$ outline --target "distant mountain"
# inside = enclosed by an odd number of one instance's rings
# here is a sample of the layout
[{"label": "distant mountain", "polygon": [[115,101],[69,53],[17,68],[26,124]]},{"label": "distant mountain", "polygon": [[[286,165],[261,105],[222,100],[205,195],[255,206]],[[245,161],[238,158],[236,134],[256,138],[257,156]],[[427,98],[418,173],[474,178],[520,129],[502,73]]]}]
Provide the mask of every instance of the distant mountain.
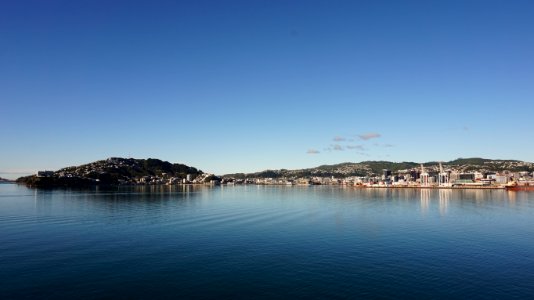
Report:
[{"label": "distant mountain", "polygon": [[[322,165],[314,168],[310,168],[293,170],[282,169],[278,170],[267,170],[248,174],[240,173],[223,175],[224,178],[279,178],[283,177],[290,178],[308,177],[312,176],[325,177],[372,176],[381,175],[385,168],[394,172],[420,168],[420,163],[410,162],[366,161],[357,163],[346,162],[332,165]],[[526,171],[530,172],[534,171],[534,164],[529,162],[524,162],[516,160],[497,160],[478,158],[458,158],[458,159],[442,163],[444,169],[452,169],[465,172],[473,171],[490,172],[496,172],[509,171],[513,172]],[[439,171],[439,162],[427,162],[423,164],[427,171]]]},{"label": "distant mountain", "polygon": [[0,177],[0,183],[11,183],[14,181]]},{"label": "distant mountain", "polygon": [[114,185],[122,183],[133,183],[138,179],[145,177],[164,178],[184,178],[189,174],[196,176],[204,173],[201,170],[182,164],[171,163],[157,159],[110,158],[82,165],[64,168],[57,171],[49,172],[42,172],[40,176],[35,175],[18,178],[16,182],[37,186],[79,186],[100,184],[101,185]]}]

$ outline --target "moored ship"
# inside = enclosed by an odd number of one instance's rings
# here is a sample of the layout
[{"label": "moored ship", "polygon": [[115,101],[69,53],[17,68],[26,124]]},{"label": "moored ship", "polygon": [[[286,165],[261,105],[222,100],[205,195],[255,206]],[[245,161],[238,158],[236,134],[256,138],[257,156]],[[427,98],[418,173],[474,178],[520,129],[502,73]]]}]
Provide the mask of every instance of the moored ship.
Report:
[{"label": "moored ship", "polygon": [[506,190],[515,191],[534,191],[534,181],[524,182],[517,183],[515,181],[505,186]]}]

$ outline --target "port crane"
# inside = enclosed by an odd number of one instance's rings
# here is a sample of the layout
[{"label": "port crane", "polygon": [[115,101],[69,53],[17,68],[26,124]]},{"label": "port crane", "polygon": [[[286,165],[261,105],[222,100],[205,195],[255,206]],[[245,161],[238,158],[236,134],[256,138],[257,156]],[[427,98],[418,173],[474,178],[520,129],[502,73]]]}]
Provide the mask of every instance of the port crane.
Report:
[{"label": "port crane", "polygon": [[423,186],[429,186],[429,175],[425,170],[423,165],[421,162],[421,168],[420,181],[420,185]]},{"label": "port crane", "polygon": [[438,182],[439,186],[449,186],[449,177],[448,173],[444,172],[443,165],[442,167],[442,162],[439,162],[439,167]]}]

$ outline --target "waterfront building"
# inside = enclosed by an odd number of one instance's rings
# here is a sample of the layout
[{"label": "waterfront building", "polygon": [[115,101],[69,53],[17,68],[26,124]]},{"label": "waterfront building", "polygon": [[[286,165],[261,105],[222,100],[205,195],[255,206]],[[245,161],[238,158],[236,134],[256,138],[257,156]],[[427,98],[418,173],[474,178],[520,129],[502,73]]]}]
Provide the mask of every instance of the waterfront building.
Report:
[{"label": "waterfront building", "polygon": [[382,179],[385,180],[387,179],[392,175],[391,170],[385,169],[383,169],[383,172]]},{"label": "waterfront building", "polygon": [[454,183],[457,180],[459,180],[459,173],[458,173],[454,171],[449,174],[449,181],[450,183]]},{"label": "waterfront building", "polygon": [[476,176],[475,173],[461,173],[460,172],[458,180],[459,178],[459,180],[463,180],[467,181],[468,180],[475,181]]}]

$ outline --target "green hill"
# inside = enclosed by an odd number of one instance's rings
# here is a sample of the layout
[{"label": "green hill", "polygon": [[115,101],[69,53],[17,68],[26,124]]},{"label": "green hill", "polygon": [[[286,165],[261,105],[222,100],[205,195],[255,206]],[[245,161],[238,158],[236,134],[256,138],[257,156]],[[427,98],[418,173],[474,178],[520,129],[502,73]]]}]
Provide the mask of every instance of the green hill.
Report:
[{"label": "green hill", "polygon": [[[279,178],[283,177],[287,178],[310,177],[316,176],[321,177],[328,177],[332,176],[336,177],[359,176],[372,176],[381,175],[384,169],[390,170],[394,173],[402,170],[419,169],[421,164],[414,162],[367,161],[356,163],[348,162],[330,165],[323,165],[313,168],[290,170],[283,169],[279,170],[267,170],[248,174],[242,173],[224,175],[223,177],[230,178]],[[496,160],[480,158],[460,158],[447,162],[442,162],[444,169],[454,169],[463,172],[475,171],[490,172],[496,172],[509,171],[513,172],[524,171],[534,172],[534,164],[532,163],[515,160]],[[425,169],[436,172],[439,170],[439,162],[433,161],[424,163]]]},{"label": "green hill", "polygon": [[64,168],[54,172],[49,176],[39,176],[33,175],[17,179],[17,182],[35,186],[70,186],[101,185],[114,185],[122,183],[132,183],[137,179],[144,177],[171,178],[184,178],[189,174],[196,176],[203,173],[201,170],[182,164],[172,163],[156,159],[110,158],[106,160],[102,160],[83,165]]}]

